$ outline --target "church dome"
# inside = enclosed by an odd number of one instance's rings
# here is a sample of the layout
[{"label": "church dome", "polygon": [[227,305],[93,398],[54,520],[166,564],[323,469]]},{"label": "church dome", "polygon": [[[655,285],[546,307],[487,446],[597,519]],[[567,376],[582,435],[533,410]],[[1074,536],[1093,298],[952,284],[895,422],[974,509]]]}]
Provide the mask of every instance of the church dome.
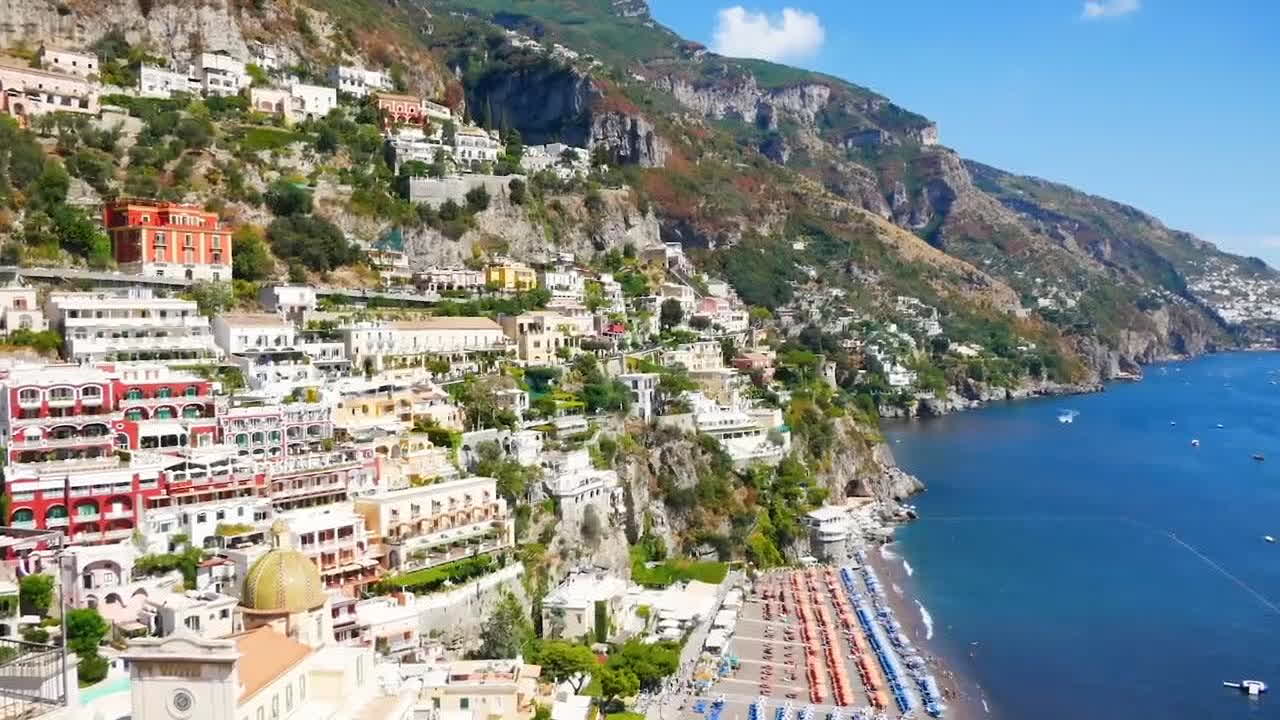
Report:
[{"label": "church dome", "polygon": [[286,546],[284,539],[287,535],[287,527],[281,520],[272,525],[272,532],[275,537],[275,547],[257,560],[250,568],[244,581],[243,606],[248,610],[269,613],[293,613],[311,611],[325,604],[326,598],[319,568],[303,553]]}]

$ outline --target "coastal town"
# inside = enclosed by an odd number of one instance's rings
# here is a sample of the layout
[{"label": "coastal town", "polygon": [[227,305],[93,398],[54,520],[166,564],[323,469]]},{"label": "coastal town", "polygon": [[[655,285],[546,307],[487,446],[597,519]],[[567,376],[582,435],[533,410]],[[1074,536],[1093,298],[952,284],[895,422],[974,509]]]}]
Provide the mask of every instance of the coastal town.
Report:
[{"label": "coastal town", "polygon": [[[905,516],[891,495],[808,500],[787,560],[765,535],[750,563],[725,564],[730,553],[665,547],[673,519],[634,505],[618,459],[647,435],[693,438],[728,475],[791,472],[793,398],[838,390],[837,373],[880,378],[893,393],[928,393],[907,363],[943,331],[935,309],[910,296],[889,299],[899,323],[875,324],[845,305],[832,325],[816,308],[754,314],[728,282],[698,270],[679,243],[629,244],[606,253],[547,252],[519,259],[495,253],[466,264],[420,266],[393,236],[357,248],[374,279],[363,287],[307,282],[241,282],[242,227],[209,206],[133,195],[93,198],[80,201],[109,244],[109,260],[95,270],[22,264],[0,268],[0,327],[11,348],[0,361],[4,470],[0,642],[7,717],[337,718],[592,718],[604,712],[718,716],[745,697],[741,712],[759,718],[768,704],[855,718],[946,710],[941,689],[890,613],[870,609],[878,587],[854,589],[852,572],[870,572],[857,555]],[[204,52],[183,70],[138,63],[136,88],[101,87],[99,56],[43,47],[30,66],[3,64],[4,110],[22,126],[43,127],[72,112],[113,131],[137,122],[118,99],[223,98],[288,127],[363,106],[375,111],[388,166],[403,180],[406,200],[436,212],[513,196],[532,175],[571,181],[607,172],[607,161],[562,143],[522,147],[516,164],[501,133],[472,125],[442,103],[399,92],[386,72],[336,65],[321,86],[286,77],[267,46],[244,58]],[[863,367],[845,368],[791,339],[819,327]],[[837,605],[813,610],[812,599],[776,582],[840,587]],[[827,653],[794,669],[796,633]],[[764,575],[765,568],[791,563],[813,567],[806,575]],[[624,534],[618,527],[656,519],[669,527]],[[231,307],[215,298],[234,281],[240,296]],[[289,185],[278,192],[300,199],[315,189]],[[977,357],[981,347],[956,344],[956,357]]]},{"label": "coastal town", "polygon": [[[1199,352],[1235,331],[1280,321],[1280,285],[1269,270],[1245,275],[1231,262],[1208,257],[1183,289],[1134,292],[1136,312],[1202,312],[1217,325],[1190,342],[1164,315],[1137,356],[1088,334],[1117,331],[1108,277],[1018,270],[1008,283],[923,242],[943,221],[903,209],[908,178],[891,189],[892,211],[864,211],[823,197],[810,208],[780,210],[768,195],[776,176],[746,174],[795,151],[780,138],[831,89],[769,90],[768,101],[706,99],[679,77],[621,72],[608,57],[543,37],[537,24],[483,25],[466,12],[428,12],[415,27],[435,55],[412,55],[377,21],[364,28],[319,9],[243,2],[248,33],[194,11],[202,32],[142,33],[104,25],[78,45],[20,41],[0,53],[0,720],[875,720],[986,715],[982,689],[941,656],[909,570],[888,550],[923,484],[896,465],[880,419],[941,415],[1005,399],[1095,391],[1104,380],[1140,378],[1140,363]],[[876,126],[848,128],[839,163],[885,148],[942,153],[931,122],[896,137]],[[749,132],[707,140],[745,107],[757,116]],[[648,22],[643,0],[612,0],[611,13]],[[182,25],[173,8],[142,4],[146,23]],[[660,51],[701,62],[709,53],[698,43],[666,44]],[[704,114],[674,111],[649,85],[660,84]],[[882,99],[851,101],[830,117],[882,111]],[[677,127],[715,150],[701,157],[671,138]],[[787,191],[820,196],[811,176]],[[694,205],[715,220],[699,228]]]}]

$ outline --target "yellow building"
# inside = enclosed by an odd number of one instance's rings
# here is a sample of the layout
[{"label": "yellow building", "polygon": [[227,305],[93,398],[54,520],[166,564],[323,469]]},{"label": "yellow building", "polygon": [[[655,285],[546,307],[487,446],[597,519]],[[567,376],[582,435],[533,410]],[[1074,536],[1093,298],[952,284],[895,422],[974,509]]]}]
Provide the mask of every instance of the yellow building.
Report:
[{"label": "yellow building", "polygon": [[531,290],[537,287],[537,274],[533,269],[521,263],[507,262],[491,265],[486,268],[485,277],[486,285],[505,291],[522,291]]}]

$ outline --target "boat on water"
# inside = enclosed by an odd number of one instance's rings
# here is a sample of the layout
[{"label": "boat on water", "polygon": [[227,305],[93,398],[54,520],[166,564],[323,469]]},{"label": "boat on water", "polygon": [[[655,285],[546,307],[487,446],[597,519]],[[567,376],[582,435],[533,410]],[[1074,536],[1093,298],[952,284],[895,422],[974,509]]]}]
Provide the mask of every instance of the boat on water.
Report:
[{"label": "boat on water", "polygon": [[1170,426],[1175,426],[1177,425],[1176,421],[1170,421]]},{"label": "boat on water", "polygon": [[1268,688],[1264,682],[1256,680],[1243,680],[1238,682],[1224,681],[1223,685],[1227,687],[1239,689],[1249,695],[1254,696],[1267,692]]},{"label": "boat on water", "polygon": [[1276,542],[1276,538],[1270,535],[1265,535],[1264,537],[1263,535],[1263,540],[1269,543],[1274,543]]},{"label": "boat on water", "polygon": [[1252,459],[1259,461],[1265,461],[1265,456],[1260,453],[1256,453],[1252,455]]},{"label": "boat on water", "polygon": [[1217,429],[1223,429],[1224,427],[1225,426],[1221,423],[1216,424],[1216,426]]},{"label": "boat on water", "polygon": [[1073,410],[1065,410],[1060,413],[1057,418],[1060,423],[1065,424],[1069,424],[1073,423],[1075,418],[1079,413]]},{"label": "boat on water", "polygon": [[1193,439],[1190,444],[1194,447],[1199,447],[1201,442],[1197,439]]}]

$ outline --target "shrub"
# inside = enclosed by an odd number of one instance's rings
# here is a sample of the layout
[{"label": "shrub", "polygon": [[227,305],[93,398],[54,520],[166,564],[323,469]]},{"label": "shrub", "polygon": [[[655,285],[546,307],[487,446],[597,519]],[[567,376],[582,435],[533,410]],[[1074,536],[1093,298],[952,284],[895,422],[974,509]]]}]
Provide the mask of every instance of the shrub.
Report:
[{"label": "shrub", "polygon": [[482,212],[488,208],[490,201],[490,197],[488,191],[482,186],[477,186],[466,193],[465,197],[468,210],[473,213]]},{"label": "shrub", "polygon": [[285,180],[278,180],[270,186],[264,197],[267,206],[276,216],[288,216],[303,215],[311,212],[313,205],[311,193],[306,189]]},{"label": "shrub", "polygon": [[81,655],[77,670],[78,679],[81,685],[86,685],[96,683],[104,679],[108,673],[109,662],[97,652],[91,654]]}]

